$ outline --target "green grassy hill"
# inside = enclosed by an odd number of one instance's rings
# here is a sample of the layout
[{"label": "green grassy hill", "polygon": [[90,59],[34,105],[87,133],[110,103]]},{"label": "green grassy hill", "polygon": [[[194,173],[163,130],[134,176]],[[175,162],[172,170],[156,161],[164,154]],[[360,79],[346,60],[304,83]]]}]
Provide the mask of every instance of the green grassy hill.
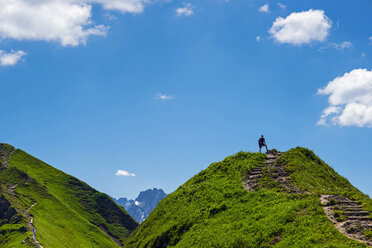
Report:
[{"label": "green grassy hill", "polygon": [[[349,238],[356,236],[367,242],[372,239],[372,200],[354,187],[308,149],[296,148],[271,158],[263,154],[240,152],[210,166],[196,175],[163,200],[140,226],[120,207],[113,202],[110,197],[93,189],[83,182],[56,169],[29,155],[23,151],[6,144],[0,144],[0,247],[97,247],[106,248],[119,246],[156,248],[165,247],[333,247],[367,247],[365,244]],[[344,234],[340,228],[336,229],[342,223],[346,228]],[[30,230],[36,227],[36,241]]]},{"label": "green grassy hill", "polygon": [[[247,180],[253,172],[266,161],[266,156],[262,154],[240,152],[227,158],[220,162],[214,163],[181,186],[173,193],[164,198],[150,215],[132,234],[126,243],[127,247],[281,247],[366,247],[366,245],[348,238],[336,229],[334,225],[327,218],[320,200],[321,195],[329,194],[339,195],[357,202],[371,214],[372,208],[372,202],[370,198],[362,193],[311,152],[303,148],[295,148],[280,156],[271,167],[267,164],[262,167],[262,174],[257,180],[258,186],[254,191],[249,191],[243,188],[243,181]],[[288,178],[286,185],[280,183],[280,177]],[[367,230],[363,235],[370,238],[371,232]]]},{"label": "green grassy hill", "polygon": [[[130,234],[139,225],[127,213],[123,208],[115,204],[111,198],[104,194],[97,191],[81,181],[54,168],[22,151],[6,144],[0,144],[0,247],[34,247],[35,244],[40,247],[53,248],[64,247],[78,248],[83,247],[99,247],[103,248],[118,247],[128,238]],[[35,226],[37,242],[31,239],[33,235],[31,230]],[[21,245],[22,240],[26,243]]]}]

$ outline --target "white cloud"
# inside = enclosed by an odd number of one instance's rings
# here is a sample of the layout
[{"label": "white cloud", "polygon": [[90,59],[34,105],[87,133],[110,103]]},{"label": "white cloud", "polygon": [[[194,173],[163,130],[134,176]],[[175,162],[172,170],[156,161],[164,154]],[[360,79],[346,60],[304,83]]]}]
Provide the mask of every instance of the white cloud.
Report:
[{"label": "white cloud", "polygon": [[[332,115],[333,114],[339,114],[341,110],[341,108],[336,106],[330,106],[323,110],[323,111],[320,119],[317,124],[320,125],[327,125],[327,120],[328,116]],[[334,119],[333,120],[334,122]]]},{"label": "white cloud", "polygon": [[341,43],[329,43],[327,46],[319,48],[319,51],[322,51],[328,48],[333,48],[338,50],[342,50],[342,51],[347,48],[351,48],[353,44],[351,42],[345,41]]},{"label": "white cloud", "polygon": [[327,86],[318,90],[318,94],[325,95],[330,95],[328,100],[330,105],[324,110],[318,123],[320,125],[325,125],[330,124],[342,126],[372,127],[372,70],[370,71],[366,69],[354,69],[352,71],[334,79],[333,81],[329,82]]},{"label": "white cloud", "polygon": [[0,38],[4,39],[7,38],[19,40],[35,40],[54,41],[59,43],[64,46],[75,46],[81,44],[85,44],[89,36],[96,35],[106,35],[107,26],[99,25],[93,25],[91,18],[91,6],[83,3],[69,1],[55,0],[2,0],[0,3]]},{"label": "white cloud", "polygon": [[117,170],[116,174],[114,175],[119,176],[129,176],[134,177],[137,176],[133,173],[129,173],[129,172],[125,170],[119,170],[121,169]]},{"label": "white cloud", "polygon": [[366,55],[363,51],[361,55],[363,57],[365,57]]},{"label": "white cloud", "polygon": [[177,8],[175,11],[178,17],[179,16],[189,16],[193,14],[194,14],[193,8],[195,8],[189,3],[183,5],[185,6],[181,8]]},{"label": "white cloud", "polygon": [[12,66],[17,64],[26,54],[25,52],[20,50],[16,51],[12,51],[8,53],[2,50],[0,50],[0,65],[3,66]]},{"label": "white cloud", "polygon": [[259,8],[258,11],[268,13],[269,11],[269,4],[265,4]]},{"label": "white cloud", "polygon": [[261,37],[260,36],[256,36],[256,40],[258,43],[261,39]]},{"label": "white cloud", "polygon": [[157,100],[169,100],[174,99],[174,96],[162,94],[160,94],[160,93],[156,95],[155,98]]},{"label": "white cloud", "polygon": [[345,50],[343,49],[352,47],[352,43],[350,42],[344,41],[346,42],[343,42],[339,44],[335,43],[331,43],[331,46],[337,49]]},{"label": "white cloud", "polygon": [[287,7],[287,6],[281,3],[277,3],[280,8],[282,9],[286,9]]},{"label": "white cloud", "polygon": [[33,40],[53,42],[57,42],[63,46],[76,46],[80,44],[85,44],[90,36],[96,35],[105,36],[109,27],[102,25],[95,25],[92,19],[92,3],[101,4],[106,10],[117,10],[123,13],[139,13],[143,12],[145,5],[149,0],[0,0],[0,39]]},{"label": "white cloud", "polygon": [[311,10],[300,12],[294,12],[285,18],[278,17],[273,24],[269,32],[274,38],[274,39],[280,43],[288,43],[298,45],[310,43],[314,41],[324,41],[326,38],[332,25],[331,20],[325,15],[323,10]]}]

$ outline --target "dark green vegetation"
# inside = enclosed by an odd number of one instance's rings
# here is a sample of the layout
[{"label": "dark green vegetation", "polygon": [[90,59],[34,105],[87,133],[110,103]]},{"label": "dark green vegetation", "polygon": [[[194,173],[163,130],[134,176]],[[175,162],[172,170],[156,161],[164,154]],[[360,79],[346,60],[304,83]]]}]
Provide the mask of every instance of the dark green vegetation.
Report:
[{"label": "dark green vegetation", "polygon": [[283,154],[277,161],[289,172],[294,185],[307,193],[289,193],[274,181],[265,170],[258,189],[252,193],[243,189],[242,182],[250,173],[252,169],[262,164],[265,159],[265,155],[253,153],[240,152],[217,163],[213,163],[209,167],[192,178],[163,200],[159,204],[146,220],[134,231],[126,243],[128,247],[199,247],[339,247],[366,247],[366,245],[349,239],[339,232],[327,218],[324,212],[319,198],[320,194],[340,194],[361,202],[363,207],[367,210],[372,211],[372,202],[370,198],[359,191],[309,150],[302,148],[295,148]]},{"label": "dark green vegetation", "polygon": [[[30,229],[35,226],[38,241],[45,247],[70,247],[74,248],[79,247],[117,247],[125,241],[138,224],[131,218],[123,208],[115,204],[110,197],[93,189],[83,182],[56,169],[33,157],[21,150],[5,144],[0,144],[0,247],[34,247],[34,243],[31,239],[32,235]],[[20,246],[25,239],[26,243]],[[33,218],[33,224],[30,223]]]}]

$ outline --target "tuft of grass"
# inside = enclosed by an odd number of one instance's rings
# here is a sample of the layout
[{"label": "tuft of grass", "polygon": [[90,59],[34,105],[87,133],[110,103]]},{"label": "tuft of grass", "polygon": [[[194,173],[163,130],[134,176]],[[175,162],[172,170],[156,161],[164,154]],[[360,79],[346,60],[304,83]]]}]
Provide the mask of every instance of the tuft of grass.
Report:
[{"label": "tuft of grass", "polygon": [[346,216],[344,216],[344,212],[343,211],[335,210],[333,215],[339,223],[340,222],[341,222],[346,220]]},{"label": "tuft of grass", "polygon": [[364,234],[365,234],[365,235],[368,239],[372,239],[372,230],[370,229],[371,230],[366,230]]},{"label": "tuft of grass", "polygon": [[335,199],[331,199],[327,204],[327,206],[333,206],[337,204],[337,201]]}]

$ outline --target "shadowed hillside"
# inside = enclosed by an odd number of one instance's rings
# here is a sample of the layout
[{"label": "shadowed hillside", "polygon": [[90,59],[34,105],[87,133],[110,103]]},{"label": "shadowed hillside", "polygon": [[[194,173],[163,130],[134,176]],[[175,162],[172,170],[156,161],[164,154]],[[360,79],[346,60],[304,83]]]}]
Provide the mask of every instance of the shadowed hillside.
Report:
[{"label": "shadowed hillside", "polygon": [[[110,197],[93,189],[85,183],[54,168],[20,150],[6,144],[0,144],[0,247],[20,247],[21,242],[25,241],[22,247],[64,247],[119,247],[128,237],[138,224],[132,219],[122,207],[117,205]],[[36,231],[36,240],[31,231],[34,227]]]},{"label": "shadowed hillside", "polygon": [[[371,240],[371,221],[372,201],[322,161],[309,150],[302,148],[295,148],[283,154],[278,152],[268,155],[240,152],[210,166],[196,175],[163,200],[159,204],[149,216],[132,234],[126,243],[128,247],[272,247],[365,247]],[[363,214],[362,218],[356,217],[361,211]],[[328,201],[322,201],[327,197]],[[333,207],[328,211],[329,206]]]}]

